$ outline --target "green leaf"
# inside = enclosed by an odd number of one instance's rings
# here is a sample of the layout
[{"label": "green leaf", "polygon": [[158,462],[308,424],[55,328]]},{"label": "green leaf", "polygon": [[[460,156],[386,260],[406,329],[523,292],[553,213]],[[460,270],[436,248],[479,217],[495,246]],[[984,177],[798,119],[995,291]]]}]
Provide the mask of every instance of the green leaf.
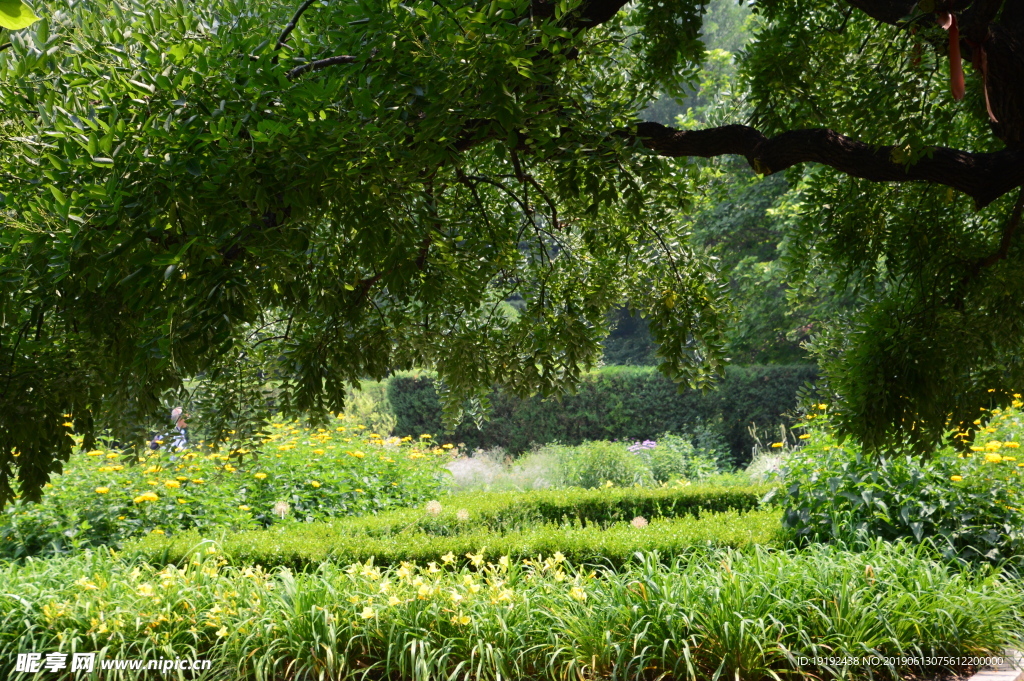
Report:
[{"label": "green leaf", "polygon": [[31,9],[20,0],[0,0],[0,27],[12,30],[19,30],[25,28],[38,21],[38,17],[33,13]]}]

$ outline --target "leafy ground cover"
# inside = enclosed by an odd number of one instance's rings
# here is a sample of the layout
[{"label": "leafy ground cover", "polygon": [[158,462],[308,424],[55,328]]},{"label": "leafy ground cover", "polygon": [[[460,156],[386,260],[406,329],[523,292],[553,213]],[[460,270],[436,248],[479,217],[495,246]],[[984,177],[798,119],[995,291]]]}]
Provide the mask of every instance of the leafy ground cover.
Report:
[{"label": "leafy ground cover", "polygon": [[[615,570],[571,564],[560,552],[522,561],[485,551],[446,555],[427,564],[404,563],[383,569],[371,560],[344,566],[330,561],[309,572],[229,566],[214,546],[179,567],[158,567],[114,558],[105,550],[46,560],[32,559],[0,568],[0,663],[13,664],[14,651],[102,651],[107,657],[158,658],[167,654],[213,661],[203,678],[460,679],[664,678],[669,679],[741,678],[756,681],[795,669],[822,678],[895,677],[909,671],[899,657],[998,655],[1004,647],[1022,643],[1024,593],[993,568],[961,570],[936,563],[924,547],[877,542],[857,553],[826,545],[800,551],[704,551],[666,565],[650,556]],[[896,661],[876,667],[811,665],[799,658],[864,656],[879,655]]]},{"label": "leafy ground cover", "polygon": [[288,519],[315,520],[376,512],[384,509],[419,504],[438,495],[443,485],[450,446],[433,446],[430,439],[386,438],[361,426],[348,426],[337,423],[328,428],[305,430],[293,424],[275,423],[260,455],[248,451],[240,461],[203,447],[181,452],[158,451],[136,461],[123,460],[117,451],[102,450],[76,453],[46,491],[43,502],[34,504],[17,501],[0,513],[0,558],[59,553],[89,546],[121,544],[127,539],[148,534],[163,534],[188,529],[232,531],[271,525]]},{"label": "leafy ground cover", "polygon": [[[947,558],[989,562],[1020,561],[1024,556],[1024,455],[1018,456],[1024,436],[1024,404],[1017,395],[1010,408],[984,412],[975,423],[975,433],[954,432],[950,444],[926,459],[896,453],[870,458],[850,443],[839,443],[832,435],[826,408],[805,422],[804,447],[789,454],[783,467],[785,524],[806,540],[839,540],[849,543],[866,536],[931,543]],[[955,441],[970,438],[970,446],[954,447]]]}]

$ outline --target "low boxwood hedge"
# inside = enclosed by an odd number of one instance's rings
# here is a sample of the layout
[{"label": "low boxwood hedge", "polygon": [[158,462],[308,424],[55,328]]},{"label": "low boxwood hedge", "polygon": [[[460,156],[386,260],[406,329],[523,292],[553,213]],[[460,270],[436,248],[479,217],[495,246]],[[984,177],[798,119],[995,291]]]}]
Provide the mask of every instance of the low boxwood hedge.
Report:
[{"label": "low boxwood hedge", "polygon": [[342,523],[316,523],[275,527],[269,530],[244,532],[215,538],[204,538],[193,531],[170,537],[149,537],[128,548],[129,554],[156,564],[184,564],[210,544],[215,544],[230,564],[241,565],[283,566],[301,570],[329,561],[348,564],[373,557],[376,565],[392,565],[403,561],[418,562],[437,561],[450,551],[461,560],[466,554],[482,552],[489,556],[507,555],[516,560],[559,552],[576,564],[597,562],[618,567],[629,562],[637,552],[656,551],[667,559],[697,548],[722,548],[749,549],[755,546],[782,547],[787,541],[781,525],[781,512],[774,508],[746,512],[733,510],[694,517],[656,518],[641,528],[624,521],[605,526],[575,522],[561,525],[541,524],[499,533],[480,527],[448,535],[435,534],[415,525],[393,534],[377,535],[352,531]]},{"label": "low boxwood hedge", "polygon": [[[431,560],[450,550],[459,555],[484,547],[515,556],[531,556],[549,549],[575,552],[575,558],[623,561],[636,551],[657,549],[668,555],[686,546],[715,545],[738,547],[779,541],[780,517],[774,513],[743,514],[757,509],[770,486],[725,487],[710,485],[690,485],[671,488],[630,488],[547,490],[527,492],[492,492],[454,495],[418,508],[394,510],[374,516],[341,518],[327,523],[285,523],[267,530],[245,532],[214,538],[234,563],[304,566],[330,558],[343,561],[364,560],[373,555],[382,563],[406,560]],[[182,563],[205,538],[195,531],[171,536],[150,535],[129,549],[153,561]],[[628,524],[638,517],[651,524],[638,529]]]}]

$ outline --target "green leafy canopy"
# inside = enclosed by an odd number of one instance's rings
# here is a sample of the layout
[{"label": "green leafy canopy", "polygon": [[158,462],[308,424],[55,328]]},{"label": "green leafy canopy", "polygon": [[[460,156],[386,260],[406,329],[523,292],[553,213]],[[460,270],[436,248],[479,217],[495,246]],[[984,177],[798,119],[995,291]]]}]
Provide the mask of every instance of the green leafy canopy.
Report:
[{"label": "green leafy canopy", "polygon": [[[2,127],[0,269],[0,505],[14,496],[13,479],[34,499],[83,434],[85,447],[105,431],[137,444],[169,405],[186,400],[235,453],[256,441],[270,408],[316,420],[343,408],[347,385],[412,366],[437,369],[449,421],[485,411],[492,384],[518,395],[566,391],[598,360],[609,311],[624,304],[647,317],[665,374],[681,382],[708,387],[724,365],[729,293],[715,262],[689,235],[687,215],[712,172],[687,158],[740,153],[761,173],[815,160],[839,169],[791,169],[784,260],[798,284],[802,273],[826,265],[842,290],[865,296],[864,310],[813,340],[837,400],[839,429],[873,446],[905,440],[925,452],[953,421],[970,424],[978,405],[1024,378],[1017,354],[1024,328],[1008,189],[992,197],[957,174],[933,178],[947,187],[899,182],[950,157],[934,145],[995,153],[981,77],[968,78],[968,97],[957,105],[947,93],[944,31],[910,1],[857,0],[859,9],[826,0],[765,0],[756,4],[756,36],[741,58],[742,112],[762,130],[733,125],[683,134],[636,117],[661,91],[681,97],[700,85],[702,1],[622,3],[613,0],[309,1],[299,5],[278,0],[55,0],[36,7],[43,20],[14,33],[0,56]],[[993,39],[988,74],[999,139],[1013,141],[1011,76]],[[965,35],[991,19],[963,12]],[[999,31],[1021,20],[1008,3]],[[979,211],[946,187],[976,197]],[[507,314],[507,299],[522,300],[518,314]],[[879,146],[860,151],[851,137]]]},{"label": "green leafy canopy", "polygon": [[[692,249],[670,216],[702,174],[690,164],[634,153],[635,141],[608,131],[623,130],[651,94],[621,17],[587,33],[566,29],[578,5],[561,1],[548,18],[529,18],[528,4],[510,0],[464,6],[372,0],[310,5],[285,40],[278,39],[296,7],[278,2],[101,2],[49,6],[38,31],[12,36],[13,48],[0,57],[6,150],[0,171],[17,182],[5,192],[0,267],[4,291],[0,502],[14,493],[7,483],[16,467],[24,493],[32,497],[72,450],[72,426],[90,441],[104,426],[140,439],[170,395],[222,398],[205,413],[221,417],[241,391],[259,403],[259,390],[201,387],[236,374],[258,352],[265,358],[255,380],[273,381],[277,409],[315,417],[343,408],[346,384],[404,367],[435,366],[445,383],[450,417],[500,383],[517,394],[568,387],[598,359],[608,309],[626,302],[649,315],[661,342],[665,371],[680,379],[706,383],[723,362],[718,322],[726,301],[714,268]],[[265,409],[234,409],[243,424],[224,423],[221,436],[235,428],[237,450],[256,429]],[[526,303],[515,317],[499,313],[499,304],[513,294]],[[349,55],[352,63],[321,67],[316,60]]]}]

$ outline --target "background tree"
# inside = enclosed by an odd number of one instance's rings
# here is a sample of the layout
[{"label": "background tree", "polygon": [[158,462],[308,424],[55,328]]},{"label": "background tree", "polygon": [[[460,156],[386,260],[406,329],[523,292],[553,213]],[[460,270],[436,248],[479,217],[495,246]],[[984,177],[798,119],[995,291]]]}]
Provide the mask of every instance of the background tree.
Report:
[{"label": "background tree", "polygon": [[[728,286],[674,214],[689,212],[708,171],[688,158],[740,154],[758,174],[775,174],[808,161],[824,165],[799,177],[801,211],[787,228],[792,262],[806,269],[827,263],[840,285],[880,294],[841,331],[814,340],[841,408],[840,426],[872,447],[905,440],[924,451],[953,422],[971,423],[979,406],[1020,380],[1021,284],[1013,274],[1020,206],[1009,193],[1023,184],[1021,5],[992,0],[919,5],[903,0],[765,0],[754,7],[762,21],[741,65],[754,128],[734,123],[690,131],[636,118],[659,91],[681,97],[705,60],[699,2],[658,3],[585,0],[444,3],[377,0],[292,6],[273,0],[182,2],[99,0],[90,4],[42,3],[34,30],[16,32],[0,58],[5,228],[0,240],[0,502],[10,498],[15,475],[30,498],[70,454],[72,428],[92,440],[102,427],[161,410],[161,399],[236,354],[254,329],[284,329],[256,340],[275,360],[281,409],[318,418],[343,406],[346,383],[411,365],[434,365],[444,381],[449,417],[484,404],[490,384],[520,393],[564,390],[598,359],[608,311],[625,302],[648,318],[666,375],[708,386],[723,365]],[[959,104],[960,78],[952,45],[978,65]],[[500,303],[515,294],[524,301],[519,316],[499,314]],[[236,435],[252,436],[255,420]]]}]

